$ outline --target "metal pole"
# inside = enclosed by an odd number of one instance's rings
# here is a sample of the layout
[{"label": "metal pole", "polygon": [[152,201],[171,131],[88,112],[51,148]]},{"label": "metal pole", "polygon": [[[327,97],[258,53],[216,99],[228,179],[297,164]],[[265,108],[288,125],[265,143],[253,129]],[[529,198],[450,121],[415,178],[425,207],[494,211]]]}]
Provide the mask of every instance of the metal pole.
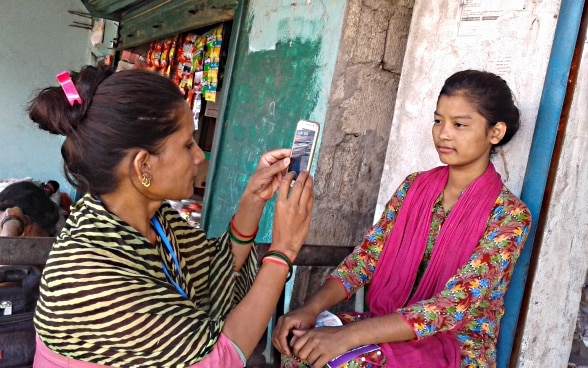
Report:
[{"label": "metal pole", "polygon": [[501,326],[497,349],[497,367],[502,368],[508,367],[511,358],[524,291],[539,220],[541,216],[540,212],[544,197],[561,115],[568,84],[568,79],[584,6],[584,0],[562,0],[549,61],[528,161],[522,189],[521,198],[528,206],[533,218],[533,223],[526,243],[515,268],[508,291],[505,296],[505,314],[501,321]]}]

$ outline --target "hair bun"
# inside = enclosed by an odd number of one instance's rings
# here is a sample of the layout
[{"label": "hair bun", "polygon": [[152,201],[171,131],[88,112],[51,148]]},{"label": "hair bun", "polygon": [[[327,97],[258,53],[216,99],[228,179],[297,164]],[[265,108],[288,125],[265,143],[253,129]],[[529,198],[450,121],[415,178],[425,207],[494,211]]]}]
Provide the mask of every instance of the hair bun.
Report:
[{"label": "hair bun", "polygon": [[81,105],[76,102],[71,106],[62,87],[48,87],[40,91],[36,97],[31,100],[27,109],[30,119],[34,121],[40,128],[54,134],[67,136],[77,129],[78,125],[82,122],[95,92],[99,84],[114,72],[111,67],[101,67],[87,66],[78,72],[74,72],[70,73],[72,81],[77,90],[82,101]]}]

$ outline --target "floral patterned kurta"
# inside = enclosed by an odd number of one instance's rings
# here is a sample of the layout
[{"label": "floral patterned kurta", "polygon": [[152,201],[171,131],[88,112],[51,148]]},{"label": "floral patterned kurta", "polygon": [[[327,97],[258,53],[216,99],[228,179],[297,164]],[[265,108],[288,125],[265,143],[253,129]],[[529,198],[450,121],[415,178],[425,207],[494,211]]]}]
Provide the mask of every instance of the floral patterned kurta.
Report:
[{"label": "floral patterned kurta", "polygon": [[[450,279],[442,291],[430,299],[406,306],[398,310],[420,339],[442,331],[453,330],[460,342],[462,367],[494,367],[496,363],[496,344],[500,320],[504,313],[503,298],[514,268],[531,225],[531,215],[525,204],[504,186],[489,217],[485,233],[466,264]],[[330,277],[337,279],[342,283],[350,295],[363,286],[369,284],[387,237],[393,227],[399,210],[411,184],[419,173],[415,173],[406,178],[388,203],[379,221],[370,228],[361,244],[344,260]],[[433,245],[447,216],[441,204],[443,193],[434,204],[433,214],[426,252],[421,265],[417,279],[417,284],[429,259]]]}]

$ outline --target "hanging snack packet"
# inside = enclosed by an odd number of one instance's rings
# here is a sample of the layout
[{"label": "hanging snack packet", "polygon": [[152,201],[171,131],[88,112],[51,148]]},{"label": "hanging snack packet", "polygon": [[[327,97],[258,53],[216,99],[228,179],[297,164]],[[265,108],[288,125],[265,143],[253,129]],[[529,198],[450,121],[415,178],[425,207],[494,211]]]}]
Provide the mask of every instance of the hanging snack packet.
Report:
[{"label": "hanging snack packet", "polygon": [[214,102],[216,99],[216,94],[218,83],[218,74],[220,63],[221,48],[222,44],[223,25],[222,24],[207,32],[206,48],[204,60],[203,87],[203,95],[205,100]]},{"label": "hanging snack packet", "polygon": [[195,51],[195,43],[199,36],[194,33],[187,33],[184,37],[180,55],[178,55],[178,59],[175,77],[180,88],[184,92],[184,96],[188,97],[188,93],[192,85],[192,58]]},{"label": "hanging snack packet", "polygon": [[169,77],[169,73],[171,65],[173,65],[174,56],[175,50],[175,45],[176,37],[171,37],[162,41],[163,47],[162,45],[162,50],[160,66],[160,73],[164,76]]},{"label": "hanging snack packet", "polygon": [[152,71],[154,71],[159,72],[159,71],[161,67],[161,57],[163,46],[162,42],[158,41],[154,41],[152,44],[153,50],[151,53],[151,59]]}]

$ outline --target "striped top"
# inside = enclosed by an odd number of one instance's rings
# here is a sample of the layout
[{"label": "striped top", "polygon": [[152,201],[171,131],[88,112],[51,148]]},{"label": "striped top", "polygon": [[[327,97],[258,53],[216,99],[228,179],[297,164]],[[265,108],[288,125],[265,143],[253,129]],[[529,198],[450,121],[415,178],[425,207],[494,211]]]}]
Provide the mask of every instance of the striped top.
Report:
[{"label": "striped top", "polygon": [[[241,277],[234,279],[232,274],[233,258],[226,233],[217,239],[207,239],[204,231],[189,226],[170,205],[164,203],[155,215],[161,224],[179,259],[181,271],[177,270],[159,235],[155,246],[128,224],[107,210],[93,196],[85,195],[74,207],[61,234],[57,238],[44,269],[39,298],[34,321],[38,335],[46,346],[57,353],[74,359],[112,366],[137,367],[186,367],[203,359],[214,347],[219,336],[226,316],[251,287],[257,268],[257,257],[253,250],[241,272]],[[176,282],[187,292],[189,299],[184,299],[167,279],[162,268],[162,260]]]}]

